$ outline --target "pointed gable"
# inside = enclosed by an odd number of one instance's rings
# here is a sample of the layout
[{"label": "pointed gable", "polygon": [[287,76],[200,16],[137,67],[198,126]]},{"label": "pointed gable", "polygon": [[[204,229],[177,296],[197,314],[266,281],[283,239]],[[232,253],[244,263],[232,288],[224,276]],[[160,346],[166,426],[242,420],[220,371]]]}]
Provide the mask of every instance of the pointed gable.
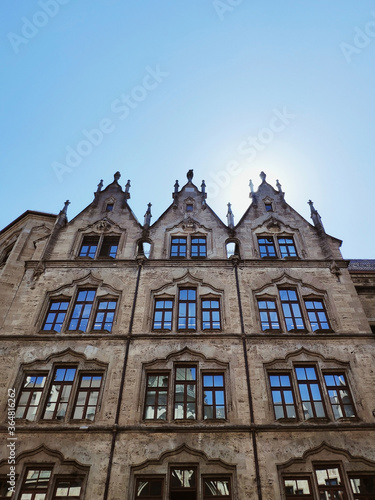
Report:
[{"label": "pointed gable", "polygon": [[243,248],[242,258],[306,258],[310,259],[323,258],[330,259],[341,258],[340,247],[341,241],[326,234],[319,216],[316,211],[312,215],[314,226],[305,219],[285,201],[285,194],[278,179],[276,183],[277,190],[266,181],[266,174],[262,171],[260,175],[262,182],[255,192],[252,181],[250,181],[250,197],[252,202],[235,228],[237,237],[241,240]]},{"label": "pointed gable", "polygon": [[117,258],[134,258],[136,251],[135,243],[139,238],[142,232],[142,227],[128,204],[130,197],[130,181],[128,180],[124,190],[119,183],[121,173],[115,172],[113,181],[103,189],[103,180],[99,183],[92,202],[69,222],[60,233],[52,255],[52,259],[81,257],[80,250],[86,240],[88,246],[92,246],[92,256],[89,248],[85,257],[99,257],[112,256],[110,246],[117,246]]},{"label": "pointed gable", "polygon": [[[207,195],[205,191],[205,180],[201,184],[201,191],[193,182],[193,173],[191,169],[187,174],[188,181],[179,191],[179,184],[177,180],[172,194],[173,202],[154,224],[150,227],[148,235],[153,244],[152,258],[167,258],[171,257],[192,258],[224,258],[225,252],[225,242],[228,237],[228,228],[208,205],[206,201]],[[206,244],[206,251],[202,248]],[[174,242],[176,247],[171,248]]]}]

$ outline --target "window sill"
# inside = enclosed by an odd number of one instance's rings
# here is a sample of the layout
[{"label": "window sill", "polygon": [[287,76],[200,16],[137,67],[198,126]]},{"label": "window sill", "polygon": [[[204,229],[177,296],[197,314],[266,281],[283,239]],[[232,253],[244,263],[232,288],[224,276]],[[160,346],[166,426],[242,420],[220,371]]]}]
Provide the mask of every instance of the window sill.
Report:
[{"label": "window sill", "polygon": [[316,329],[315,331],[314,329],[312,333],[336,333],[331,329]]}]

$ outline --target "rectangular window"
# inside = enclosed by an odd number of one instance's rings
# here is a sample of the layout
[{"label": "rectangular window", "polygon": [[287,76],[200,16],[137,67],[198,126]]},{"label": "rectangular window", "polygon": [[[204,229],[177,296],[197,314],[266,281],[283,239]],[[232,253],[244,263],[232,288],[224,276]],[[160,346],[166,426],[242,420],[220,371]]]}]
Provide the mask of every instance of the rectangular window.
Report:
[{"label": "rectangular window", "polygon": [[69,304],[69,300],[65,301],[53,300],[55,301],[51,301],[43,327],[43,331],[53,331],[60,332],[66,315]]},{"label": "rectangular window", "polygon": [[20,500],[45,500],[47,496],[49,483],[51,478],[51,470],[45,469],[28,469],[26,472],[26,476],[22,485],[20,493]]},{"label": "rectangular window", "polygon": [[196,289],[179,289],[179,306],[178,325],[178,329],[196,330]]},{"label": "rectangular window", "polygon": [[93,259],[95,257],[98,246],[99,240],[99,236],[84,236],[83,240],[79,254],[80,257],[89,257]]},{"label": "rectangular window", "polygon": [[16,418],[26,419],[34,422],[44,388],[47,375],[38,373],[39,374],[26,374],[18,401],[16,411]]},{"label": "rectangular window", "polygon": [[278,242],[280,251],[280,254],[282,258],[289,257],[297,257],[297,254],[293,238],[288,238],[282,237],[284,238],[278,238]]},{"label": "rectangular window", "polygon": [[224,374],[203,374],[203,409],[204,419],[226,419],[225,404],[224,381]]},{"label": "rectangular window", "polygon": [[203,500],[207,500],[213,498],[217,500],[227,499],[227,500],[231,498],[230,478],[224,477],[222,478],[205,478],[203,481]]},{"label": "rectangular window", "polygon": [[272,204],[270,203],[265,203],[265,208],[267,212],[272,212],[273,210]]},{"label": "rectangular window", "polygon": [[297,500],[301,499],[308,500],[313,500],[313,496],[311,491],[311,487],[309,478],[304,478],[284,478],[284,485],[286,500]]},{"label": "rectangular window", "polygon": [[71,319],[69,325],[69,330],[79,330],[85,332],[87,329],[89,319],[93,304],[94,298],[95,298],[96,290],[79,290],[75,303]]},{"label": "rectangular window", "polygon": [[190,467],[186,467],[182,468],[171,468],[171,475],[170,486],[171,492],[181,492],[180,495],[182,496],[173,495],[173,500],[181,498],[181,499],[185,499],[196,498],[196,496],[185,496],[189,492],[196,492],[196,469]]},{"label": "rectangular window", "polygon": [[350,478],[350,483],[352,492],[355,500],[375,500],[375,475],[356,474]]},{"label": "rectangular window", "polygon": [[156,299],[155,302],[154,318],[153,323],[153,329],[156,330],[168,330],[168,331],[172,330],[173,305],[173,300]]},{"label": "rectangular window", "polygon": [[102,375],[92,374],[85,374],[81,375],[76,399],[74,407],[73,419],[83,419],[94,420],[98,402],[102,381]]},{"label": "rectangular window", "polygon": [[98,304],[93,329],[95,330],[106,331],[111,332],[113,326],[117,302],[116,300],[101,300]]},{"label": "rectangular window", "polygon": [[289,289],[280,289],[279,292],[280,299],[282,304],[282,308],[286,325],[287,331],[291,332],[306,331],[296,291]]},{"label": "rectangular window", "polygon": [[168,387],[168,374],[149,374],[147,377],[144,418],[148,420],[167,420]]},{"label": "rectangular window", "polygon": [[174,415],[174,419],[196,419],[196,367],[177,367],[175,374],[175,392]]},{"label": "rectangular window", "polygon": [[202,330],[210,329],[209,330],[217,329],[221,329],[220,312],[220,302],[218,299],[210,300],[206,300],[202,299]]},{"label": "rectangular window", "polygon": [[275,416],[276,419],[287,418],[296,418],[296,411],[294,397],[291,384],[291,380],[289,374],[269,374],[270,382],[273,404]]},{"label": "rectangular window", "polygon": [[326,417],[319,384],[317,377],[315,367],[297,367],[295,369],[304,415],[305,420],[312,418],[322,418]]},{"label": "rectangular window", "polygon": [[280,331],[280,323],[277,309],[276,305],[276,301],[271,299],[265,300],[258,300],[258,307],[260,316],[261,326],[263,331]]},{"label": "rectangular window", "polygon": [[55,370],[55,374],[46,406],[43,418],[46,419],[56,419],[61,420],[65,418],[67,408],[76,372],[76,368],[68,367],[60,367]]},{"label": "rectangular window", "polygon": [[56,484],[55,492],[52,500],[80,500],[81,497],[82,481],[81,479],[65,478],[63,479],[59,479]]},{"label": "rectangular window", "polygon": [[206,245],[206,238],[204,237],[192,237],[191,240],[191,257],[205,257],[207,256]]},{"label": "rectangular window", "polygon": [[163,490],[164,482],[162,478],[138,478],[136,482],[136,499],[159,500],[163,500]]},{"label": "rectangular window", "polygon": [[118,236],[105,236],[102,241],[101,248],[99,253],[99,257],[104,258],[106,257],[115,258],[117,253],[120,237]]},{"label": "rectangular window", "polygon": [[354,405],[344,373],[335,373],[333,374],[325,374],[324,378],[329,398],[335,419],[346,417],[355,417]]},{"label": "rectangular window", "polygon": [[322,331],[331,331],[331,329],[327,318],[327,314],[325,310],[323,301],[314,299],[312,300],[305,300],[305,304],[312,330],[317,332]]},{"label": "rectangular window", "polygon": [[171,244],[171,257],[186,257],[187,255],[187,239],[184,237],[172,237]]},{"label": "rectangular window", "polygon": [[340,472],[338,467],[332,466],[330,467],[316,467],[315,472],[318,484],[319,498],[326,499],[336,499],[343,500],[347,498],[343,483],[341,477]]},{"label": "rectangular window", "polygon": [[268,257],[276,257],[276,251],[273,238],[271,237],[258,237],[258,242],[260,254],[261,258]]}]

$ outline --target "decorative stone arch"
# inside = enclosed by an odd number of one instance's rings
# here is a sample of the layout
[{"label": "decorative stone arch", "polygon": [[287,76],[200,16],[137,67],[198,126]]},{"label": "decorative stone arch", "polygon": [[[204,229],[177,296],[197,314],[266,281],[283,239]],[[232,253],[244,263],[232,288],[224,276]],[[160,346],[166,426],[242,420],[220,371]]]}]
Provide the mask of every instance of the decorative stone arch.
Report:
[{"label": "decorative stone arch", "polygon": [[[81,498],[84,498],[87,485],[87,481],[90,469],[90,465],[84,464],[74,459],[67,458],[59,451],[49,448],[44,444],[32,449],[25,449],[19,453],[18,448],[22,446],[21,442],[17,442],[17,451],[15,459],[15,475],[16,479],[14,487],[14,498],[18,498],[28,468],[51,470],[51,477],[48,488],[48,499],[52,496],[51,492],[54,491],[58,480],[62,480],[66,478],[79,480],[81,484]],[[5,478],[9,479],[10,466],[7,459],[0,461],[0,478]]]},{"label": "decorative stone arch", "polygon": [[[220,302],[222,331],[224,327],[226,319],[225,309],[226,309],[224,292],[224,288],[218,288],[208,283],[201,278],[196,277],[188,271],[183,275],[173,279],[160,285],[160,280],[151,283],[149,295],[146,298],[146,310],[150,311],[149,315],[144,315],[144,323],[143,323],[145,331],[148,331],[152,329],[153,316],[155,300],[160,299],[173,300],[175,312],[177,313],[177,309],[179,290],[181,288],[194,288],[197,292],[197,318],[200,317],[201,309],[200,299],[205,298],[218,299]],[[157,288],[153,288],[153,286],[157,286]],[[176,329],[172,328],[172,332]]]},{"label": "decorative stone arch", "polygon": [[[269,376],[273,374],[286,374],[290,375],[291,389],[294,395],[298,415],[301,418],[293,421],[301,421],[302,405],[300,401],[299,394],[298,383],[295,376],[295,369],[299,367],[313,367],[316,373],[317,381],[321,391],[322,400],[325,408],[326,416],[323,420],[332,420],[336,422],[341,420],[344,422],[359,421],[362,407],[361,403],[357,398],[357,383],[351,372],[350,361],[325,356],[321,353],[302,347],[295,351],[287,353],[284,358],[277,358],[263,364],[264,379],[266,383],[269,419],[274,419],[273,413],[272,392],[269,381]],[[324,378],[324,375],[329,375],[335,373],[343,373],[347,382],[351,399],[354,406],[355,414],[349,417],[343,417],[339,419],[335,417],[330,406],[330,401]],[[314,423],[314,418],[309,420]]]},{"label": "decorative stone arch", "polygon": [[187,216],[178,223],[165,229],[164,238],[164,253],[168,258],[170,255],[171,241],[172,237],[183,237],[187,238],[187,259],[190,259],[190,237],[197,237],[201,236],[206,238],[207,254],[207,258],[213,251],[213,246],[214,244],[212,234],[212,229],[205,226],[200,223],[191,216]]},{"label": "decorative stone arch", "polygon": [[[324,303],[329,323],[335,332],[338,328],[337,313],[333,301],[331,301],[326,289],[319,287],[320,283],[315,278],[309,279],[303,279],[295,277],[288,273],[285,272],[267,282],[262,278],[263,283],[258,279],[258,283],[254,283],[254,287],[251,292],[252,296],[254,310],[257,310],[257,301],[270,299],[274,300],[278,303],[279,315],[281,312],[278,290],[281,288],[291,288],[296,290],[301,305],[301,309],[306,325],[308,317],[303,304],[304,300],[320,300]],[[256,317],[259,325],[259,313]]]},{"label": "decorative stone arch", "polygon": [[[274,212],[266,212],[270,215],[255,227],[252,232],[252,242],[255,250],[255,254],[259,257],[258,248],[258,237],[292,237],[296,246],[297,254],[300,257],[306,258],[307,254],[299,228],[287,224],[276,216]],[[271,205],[275,205],[273,201]]]},{"label": "decorative stone arch", "polygon": [[99,245],[101,245],[104,236],[119,236],[118,253],[120,255],[126,243],[127,232],[126,228],[119,225],[111,220],[109,216],[104,216],[103,218],[99,219],[92,223],[78,229],[75,234],[69,253],[69,257],[73,259],[77,257],[85,236],[97,236],[99,239]]},{"label": "decorative stone arch", "polygon": [[[140,416],[140,421],[144,421],[143,416],[143,411],[145,400],[147,377],[150,373],[159,373],[168,374],[170,380],[169,386],[168,406],[173,406],[173,388],[171,385],[171,381],[174,377],[175,369],[178,366],[184,366],[193,365],[197,370],[197,400],[203,399],[201,380],[204,373],[217,373],[224,374],[224,380],[226,403],[226,409],[229,414],[233,410],[233,406],[235,386],[231,380],[230,363],[219,359],[207,356],[186,346],[180,350],[171,352],[165,358],[155,358],[149,361],[142,363],[141,376],[139,382],[139,387],[137,388],[138,398],[138,413]],[[153,426],[156,423],[152,421]]]},{"label": "decorative stone arch", "polygon": [[350,481],[350,477],[358,475],[370,476],[375,477],[375,461],[366,458],[351,454],[348,450],[336,447],[324,441],[319,445],[305,451],[302,456],[291,458],[287,461],[281,464],[277,464],[278,476],[283,499],[285,499],[284,483],[283,479],[289,477],[305,477],[309,479],[314,498],[319,498],[316,480],[314,476],[314,468],[319,465],[328,467],[333,466],[339,467],[344,488],[346,492],[351,492]]},{"label": "decorative stone arch", "polygon": [[[95,276],[91,271],[85,275],[46,293],[42,299],[37,310],[38,312],[34,322],[34,327],[37,332],[41,332],[42,326],[48,310],[51,301],[58,300],[65,300],[70,302],[66,315],[65,321],[70,317],[74,306],[74,299],[80,289],[88,288],[92,288],[96,290],[95,300],[93,306],[94,311],[99,300],[111,299],[116,300],[120,303],[122,295],[121,289],[117,289],[106,283],[100,278]],[[117,306],[114,324],[118,321],[121,313],[119,308]]]},{"label": "decorative stone arch", "polygon": [[[24,380],[30,375],[40,374],[45,376],[45,383],[42,390],[37,412],[36,419],[38,420],[42,411],[46,404],[50,389],[53,383],[53,379],[56,368],[62,367],[75,368],[76,372],[72,385],[71,394],[69,401],[69,406],[71,411],[74,397],[78,390],[80,374],[87,374],[98,375],[102,376],[101,385],[97,407],[100,408],[102,401],[107,376],[108,364],[95,358],[89,359],[84,353],[75,351],[69,347],[64,350],[59,352],[50,353],[45,359],[38,358],[26,363],[20,364],[13,386],[16,390],[15,398],[18,407],[19,397],[23,389]],[[16,423],[21,421],[33,425],[35,421],[19,420],[17,418]]]},{"label": "decorative stone arch", "polygon": [[136,479],[144,477],[157,477],[163,480],[165,485],[165,498],[170,498],[170,473],[172,468],[185,467],[190,467],[195,469],[197,474],[197,498],[202,498],[202,486],[203,478],[208,477],[224,477],[229,478],[231,483],[232,499],[237,498],[236,469],[236,465],[228,463],[220,458],[209,458],[205,452],[191,447],[185,443],[172,450],[167,450],[163,452],[157,457],[149,459],[139,464],[131,466],[129,488],[128,500],[133,500],[135,496]]}]

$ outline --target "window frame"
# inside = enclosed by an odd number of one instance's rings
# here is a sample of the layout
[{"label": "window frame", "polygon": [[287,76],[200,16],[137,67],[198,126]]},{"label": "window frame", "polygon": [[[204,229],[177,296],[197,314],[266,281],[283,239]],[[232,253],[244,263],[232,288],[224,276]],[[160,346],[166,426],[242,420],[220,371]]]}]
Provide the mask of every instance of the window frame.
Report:
[{"label": "window frame", "polygon": [[[167,370],[163,372],[159,371],[152,371],[146,372],[146,377],[145,396],[143,408],[143,420],[147,422],[150,421],[156,422],[162,421],[166,422],[169,421],[170,403],[169,405],[170,397],[170,371]],[[155,388],[151,386],[149,391],[148,381],[151,376],[163,377],[167,377],[167,385],[165,389],[161,386],[156,386]],[[147,409],[153,406],[148,404],[147,405],[148,393],[154,391],[155,391],[154,408],[153,412],[154,414],[153,418],[147,418]],[[157,412],[159,406],[165,406],[165,419],[161,418],[157,418]],[[159,405],[159,392],[166,392],[166,405]]]},{"label": "window frame", "polygon": [[[228,476],[224,475],[216,475],[206,474],[201,476],[202,490],[202,500],[209,500],[213,499],[220,500],[232,500],[232,478],[229,474]],[[223,481],[221,482],[227,481],[228,485],[229,495],[207,495],[205,492],[205,485],[206,481]]]},{"label": "window frame", "polygon": [[[94,313],[91,312],[92,318],[91,325],[89,319],[88,327],[88,331],[93,332],[103,332],[112,333],[113,328],[116,322],[116,316],[118,309],[118,300],[119,299],[105,296],[97,296],[96,294],[94,301],[93,307]],[[104,316],[105,320],[102,321],[102,326],[110,323],[111,327],[109,330],[105,328],[97,329],[95,327],[97,320],[98,315],[102,313]],[[109,309],[107,308],[101,311],[100,310],[100,304],[105,303],[114,303],[115,305],[114,309]],[[107,321],[108,314],[112,313],[113,317],[112,321]]]},{"label": "window frame", "polygon": [[[81,239],[77,255],[77,258],[82,259],[101,260],[108,259],[113,260],[118,257],[122,235],[119,233],[115,233],[103,234],[94,233],[90,234],[84,234]],[[85,245],[85,240],[91,240],[97,239],[96,247],[94,252],[90,252],[94,255],[81,255],[82,249]],[[104,255],[102,252],[103,247],[108,244],[109,240],[117,240],[117,245],[111,245],[116,247],[116,251],[113,257],[110,255],[111,251]]]},{"label": "window frame", "polygon": [[[313,483],[312,479],[310,475],[297,475],[295,474],[291,475],[283,475],[282,477],[283,491],[285,500],[314,500],[314,494]],[[289,494],[286,492],[285,481],[307,481],[310,492],[307,494]]]},{"label": "window frame", "polygon": [[[86,288],[78,288],[71,309],[69,312],[69,320],[67,326],[67,331],[72,332],[79,332],[86,333],[91,331],[90,325],[91,326],[93,310],[95,310],[95,305],[97,301],[97,288],[91,287],[90,286]],[[80,327],[81,321],[86,319],[84,316],[86,303],[91,305],[87,318],[86,328],[83,330],[79,328],[71,328],[72,321],[77,319],[77,327]],[[78,318],[73,318],[76,308],[76,306],[79,311],[79,304],[83,304],[79,313]],[[86,301],[87,296],[90,292],[94,292],[94,296],[92,301]],[[80,293],[82,293],[85,292],[86,296],[84,300],[79,300]]]},{"label": "window frame", "polygon": [[[53,493],[51,499],[54,500],[70,500],[68,499],[77,500],[81,500],[83,491],[84,481],[84,477],[68,475],[65,476],[57,475],[54,478]],[[65,482],[66,483],[71,482],[69,483],[76,482],[80,482],[80,492],[79,496],[73,495],[56,496],[57,490],[60,484]],[[71,487],[69,485],[69,490]]]},{"label": "window frame", "polygon": [[[282,315],[285,327],[285,331],[288,333],[305,333],[308,331],[306,327],[306,322],[304,316],[304,312],[301,306],[301,303],[297,287],[285,286],[282,287],[278,287],[278,295],[281,307]],[[285,312],[284,305],[287,305],[292,316],[286,316]],[[294,328],[288,330],[288,324],[287,319],[289,319],[293,322]],[[293,306],[293,304],[298,306],[300,316],[295,316],[295,309]],[[282,292],[286,292],[289,300],[283,300],[281,294]],[[298,328],[298,323],[296,320],[300,318],[302,322],[302,328]],[[295,293],[296,299],[294,300],[290,298],[290,292]]]},{"label": "window frame", "polygon": [[[154,309],[152,323],[152,331],[161,332],[165,332],[173,330],[174,313],[175,303],[174,297],[158,296],[154,296]],[[154,325],[157,323],[155,318],[157,312],[161,312],[161,328],[158,328]],[[170,328],[165,328],[165,324],[170,322],[165,320],[165,315],[166,311],[171,313]],[[157,308],[157,302],[163,302],[165,306],[165,302],[172,302],[171,307]]]},{"label": "window frame", "polygon": [[[39,464],[34,466],[32,465],[26,468],[18,496],[19,499],[22,500],[23,495],[31,495],[31,500],[35,500],[36,494],[45,494],[45,499],[47,499],[47,496],[51,490],[50,489],[50,485],[53,484],[53,478],[52,471],[54,467],[42,464]],[[28,473],[32,471],[38,471],[38,476],[36,484],[37,484],[40,478],[42,472],[50,472],[47,484],[42,492],[41,487],[36,487],[28,489],[25,489]]]},{"label": "window frame", "polygon": [[[64,325],[67,319],[71,301],[71,297],[67,298],[54,298],[50,300],[48,304],[48,308],[44,316],[45,318],[42,325],[42,332],[53,332],[60,333],[64,329]],[[60,306],[57,310],[52,309],[54,304],[63,304],[66,303],[67,305],[65,312],[61,312]],[[46,323],[50,314],[54,314],[55,317],[51,323]],[[57,323],[58,316],[61,314],[64,316],[61,322]],[[59,330],[55,330],[56,323],[61,325]],[[52,327],[49,329],[44,328],[47,324],[51,324]]]},{"label": "window frame", "polygon": [[368,477],[372,478],[375,487],[375,474],[373,471],[372,473],[366,472],[347,472],[347,475],[349,483],[350,492],[352,493],[354,500],[371,500],[375,497],[373,492],[357,493],[353,491],[353,489],[352,480],[356,479],[360,479]]},{"label": "window frame", "polygon": [[[50,421],[54,422],[87,421],[94,422],[101,408],[102,401],[106,377],[106,369],[103,367],[99,367],[94,363],[86,363],[67,361],[65,362],[58,362],[46,367],[24,370],[20,378],[20,382],[15,384],[17,388],[16,406],[15,408],[16,414],[19,407],[19,402],[24,391],[24,383],[28,376],[39,377],[45,377],[44,385],[40,393],[41,393],[33,421],[27,418],[27,411],[30,405],[23,410],[23,415],[15,418],[18,421],[28,421],[40,423],[45,423]],[[88,375],[102,377],[93,419],[73,419],[79,390],[81,378]],[[70,390],[66,403],[65,412],[62,418],[56,418],[56,414],[59,410],[59,403],[61,399],[62,387],[59,391],[59,397],[54,401],[55,407],[51,418],[45,418],[46,410],[54,385],[69,385],[67,384],[61,384],[61,381],[55,379],[58,369],[74,369],[75,371]],[[31,396],[29,396],[27,403],[31,400]],[[32,390],[26,392],[32,393]]]},{"label": "window frame", "polygon": [[[193,363],[191,364],[176,364],[174,367],[174,376],[173,399],[173,421],[179,420],[190,421],[196,421],[199,419],[198,412],[199,407],[198,386],[198,371],[197,364]],[[177,401],[177,385],[183,385],[183,401]],[[189,403],[194,405],[195,413],[193,418],[188,418],[188,407]],[[194,387],[194,398],[192,402],[188,400],[189,385]],[[185,379],[177,379],[177,370],[184,369],[185,371]],[[186,370],[195,370],[194,374],[195,378],[191,379],[186,378]],[[183,416],[178,418],[176,415],[178,411],[178,403],[181,407],[182,402]]]},{"label": "window frame", "polygon": [[[197,288],[193,287],[185,286],[187,287],[179,287],[178,290],[177,313],[177,330],[180,331],[197,332],[198,308],[198,292]],[[185,316],[181,315],[180,310],[180,304],[186,304],[185,310],[186,312]],[[189,315],[190,304],[194,304],[195,315]],[[189,297],[189,292],[193,290],[195,294],[195,298],[190,300]],[[194,318],[194,327],[189,327],[189,322],[190,318]],[[182,291],[186,291],[186,299],[182,299],[180,296]],[[185,326],[180,327],[180,322],[185,318]]]},{"label": "window frame", "polygon": [[[202,420],[206,421],[210,420],[218,422],[227,420],[226,388],[225,379],[225,372],[202,370],[201,373],[201,377],[202,411]],[[212,392],[212,405],[205,404],[205,394],[206,390]],[[223,386],[215,386],[215,376],[221,376],[223,381]],[[205,385],[204,378],[206,377],[213,377],[213,386]],[[223,404],[219,404],[216,402],[217,398],[217,393],[223,392]],[[206,413],[205,409],[211,407],[212,407],[212,416],[206,418],[205,413]],[[218,417],[217,414],[218,407],[223,407],[223,417]]]},{"label": "window frame", "polygon": [[[277,297],[258,296],[256,297],[257,303],[258,314],[259,318],[262,332],[270,333],[273,332],[278,333],[282,332],[280,317],[278,308],[278,304]],[[262,321],[262,313],[265,313],[267,316],[267,321],[270,327],[275,322],[271,320],[271,316],[269,315],[273,312],[276,313],[278,325],[278,328],[263,328],[263,324],[266,321]],[[260,302],[273,302],[275,306],[275,309],[265,308],[260,308]]]},{"label": "window frame", "polygon": [[[270,235],[257,235],[257,240],[259,252],[259,255],[261,259],[271,259],[273,260],[278,258],[277,248],[276,247],[274,237]],[[273,249],[274,255],[270,251],[270,249]],[[268,240],[268,243],[267,241],[261,242],[261,240]],[[264,247],[264,250],[262,250],[262,247]]]},{"label": "window frame", "polygon": [[[221,305],[220,296],[215,297],[211,296],[200,296],[201,322],[201,331],[222,331],[222,324]],[[219,318],[218,322],[213,319],[213,313],[218,313]],[[203,307],[203,302],[210,302],[210,307],[208,308]],[[209,321],[204,321],[204,313],[208,313],[209,317]],[[219,303],[217,307],[212,307],[211,303],[215,301],[215,302]],[[209,327],[204,327],[205,323],[209,323]],[[214,326],[215,323],[219,323],[219,326],[217,327]]]},{"label": "window frame", "polygon": [[[170,246],[170,255],[169,253],[170,258],[185,259],[187,258],[188,254],[188,240],[187,236],[172,235],[171,237]],[[177,247],[176,254],[174,254],[175,252],[172,247]],[[184,248],[184,250],[180,250]]]},{"label": "window frame", "polygon": [[[71,405],[70,416],[69,420],[74,421],[78,421],[87,420],[93,422],[97,413],[100,408],[101,402],[101,395],[103,391],[104,379],[104,372],[89,372],[82,371],[77,373],[77,380],[75,386],[73,397],[73,402]],[[100,383],[98,389],[94,388],[90,385],[90,387],[85,390],[84,387],[81,387],[81,383],[84,377],[96,377],[101,377]],[[85,403],[83,406],[84,410],[82,415],[86,415],[79,418],[75,418],[75,413],[77,408],[83,405],[77,406],[78,398],[80,392],[86,392]],[[94,418],[87,418],[88,408],[90,407],[95,407]],[[90,398],[92,393],[97,393],[97,399],[95,405],[89,404]]]},{"label": "window frame", "polygon": [[[313,469],[317,487],[318,494],[325,493],[340,492],[341,489],[343,493],[342,500],[348,500],[348,495],[346,486],[343,474],[340,465],[337,463],[326,463],[322,462],[324,463],[319,463],[313,464]],[[318,480],[317,473],[316,475],[317,470],[332,470],[337,468],[341,483],[336,485],[333,484],[319,485]]]},{"label": "window frame", "polygon": [[[345,419],[354,419],[358,418],[351,390],[349,385],[346,371],[344,370],[338,371],[340,370],[322,370],[322,374],[327,397],[329,402],[334,421]],[[338,399],[339,403],[335,406],[339,406],[343,415],[340,417],[336,417],[334,407],[333,409],[334,404],[331,400],[330,391],[335,390],[338,394]],[[343,376],[345,381],[345,385],[333,385],[335,386],[328,385],[326,378],[326,377],[330,376],[337,377]],[[339,390],[344,390],[348,393],[349,403],[344,403],[341,395]],[[345,406],[351,406],[353,411],[353,415],[349,416],[345,415]]]},{"label": "window frame", "polygon": [[[144,498],[147,500],[162,500],[164,499],[165,491],[165,478],[164,476],[150,475],[147,475],[143,476],[139,476],[135,477],[135,486],[134,499],[136,500]],[[140,481],[160,481],[161,483],[161,492],[160,496],[148,495],[150,496],[139,496],[137,495],[137,491],[138,485]]]},{"label": "window frame", "polygon": [[[19,408],[20,408],[19,404],[23,393],[29,393],[26,404],[21,406],[24,408],[22,417],[16,417],[17,420],[28,420],[34,422],[37,420],[38,415],[40,412],[41,404],[44,393],[46,389],[49,373],[48,371],[31,371],[29,372],[25,372],[22,380],[20,389],[17,397],[17,401],[15,409],[16,415]],[[35,386],[29,389],[28,387],[25,391],[25,385],[27,377],[32,377],[36,379],[42,377],[44,378],[44,382],[41,390],[35,390]],[[30,403],[34,393],[40,393],[40,396],[37,405],[31,405]],[[26,418],[29,410],[31,406],[36,408],[34,416],[32,420]]]},{"label": "window frame", "polygon": [[[207,239],[206,235],[196,234],[198,235],[191,235],[190,238],[190,257],[193,259],[203,259],[207,258]],[[193,256],[193,247],[197,247],[197,254]],[[195,244],[194,240],[198,240]],[[199,240],[203,240],[203,242],[201,241]]]},{"label": "window frame", "polygon": [[[273,409],[275,420],[284,420],[296,422],[300,421],[298,412],[297,401],[294,386],[293,374],[289,371],[284,371],[279,370],[275,371],[268,371],[268,379],[271,395],[271,401]],[[286,376],[289,378],[290,386],[285,386],[281,385],[281,379],[280,382],[280,386],[273,386],[271,382],[271,377],[279,377]],[[275,387],[280,387],[280,389],[276,389],[281,393],[281,404],[276,405],[274,399],[273,395],[274,391],[276,391]],[[285,398],[285,392],[287,392],[287,389],[283,389],[283,387],[288,387],[291,393],[292,397],[292,403],[286,403]],[[277,417],[275,406],[281,406],[283,410],[283,417]],[[293,406],[295,415],[294,417],[288,416],[288,412],[287,410],[288,406]]]},{"label": "window frame", "polygon": [[[325,394],[322,390],[322,385],[319,377],[320,375],[320,370],[317,369],[316,365],[305,363],[299,363],[294,366],[294,371],[296,383],[298,389],[299,399],[301,405],[301,409],[303,416],[303,421],[314,420],[327,420],[327,409],[325,399]],[[310,403],[313,414],[310,418],[305,418],[308,411],[303,408],[305,402]],[[309,398],[308,400],[302,398],[301,385],[306,385]],[[306,375],[306,379],[299,379],[297,373],[297,369],[304,369]],[[324,416],[317,416],[316,403],[321,403]],[[314,392],[311,387],[312,385],[316,385],[318,389],[321,399],[315,399]],[[315,379],[309,379],[306,370],[308,369],[313,369],[316,377]]]},{"label": "window frame", "polygon": [[[278,248],[281,260],[282,259],[288,259],[288,258],[292,259],[298,258],[298,254],[297,249],[295,242],[294,237],[289,235],[279,235],[278,237],[277,235],[277,240]],[[281,243],[281,240],[285,240],[285,241],[286,242]],[[283,247],[285,247],[285,251],[282,250]],[[286,240],[290,240],[288,243]],[[293,251],[294,249],[294,253],[293,255]],[[292,251],[290,250],[293,249]]]},{"label": "window frame", "polygon": [[[325,306],[325,302],[323,298],[317,297],[311,297],[305,296],[303,298],[304,306],[306,313],[311,329],[312,333],[329,333],[333,332],[330,323],[327,310]],[[306,302],[319,303],[323,306],[319,309],[316,309],[314,304],[314,308],[308,308]],[[321,320],[318,316],[319,312],[323,313],[325,317],[325,321],[321,321]],[[315,315],[316,318],[313,322],[309,314]],[[320,326],[314,330],[313,323],[316,323]],[[328,328],[322,328],[322,323],[327,323]]]}]

